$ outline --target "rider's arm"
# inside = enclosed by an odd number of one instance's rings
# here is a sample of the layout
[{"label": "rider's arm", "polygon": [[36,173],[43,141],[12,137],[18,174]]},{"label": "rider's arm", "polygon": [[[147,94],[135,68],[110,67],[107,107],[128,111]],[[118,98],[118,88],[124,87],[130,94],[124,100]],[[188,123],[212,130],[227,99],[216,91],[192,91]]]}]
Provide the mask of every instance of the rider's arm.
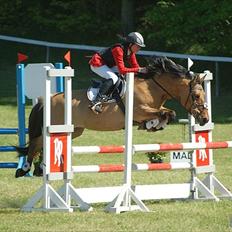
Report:
[{"label": "rider's arm", "polygon": [[112,49],[112,54],[116,63],[117,66],[120,73],[120,74],[124,74],[123,75],[129,72],[138,72],[139,68],[140,67],[135,67],[129,68],[125,67],[124,61],[123,58],[123,51],[121,47],[116,47]]},{"label": "rider's arm", "polygon": [[128,61],[131,66],[131,67],[135,68],[139,68],[140,67],[137,61],[135,53],[132,53],[132,54],[128,60]]}]

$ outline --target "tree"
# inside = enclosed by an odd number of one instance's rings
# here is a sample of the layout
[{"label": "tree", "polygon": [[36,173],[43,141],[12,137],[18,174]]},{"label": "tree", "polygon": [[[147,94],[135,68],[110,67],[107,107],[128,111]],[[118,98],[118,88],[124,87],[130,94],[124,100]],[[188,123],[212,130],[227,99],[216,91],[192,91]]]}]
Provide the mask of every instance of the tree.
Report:
[{"label": "tree", "polygon": [[216,0],[207,0],[203,1],[199,0],[194,0],[190,1],[186,0],[180,1],[160,1],[147,10],[142,20],[142,25],[141,29],[145,35],[146,33],[147,43],[151,49],[166,51],[172,51],[196,54],[219,55],[232,56],[232,46],[231,42],[232,32],[232,7],[231,0],[218,1]]},{"label": "tree", "polygon": [[122,0],[121,5],[121,26],[123,34],[125,35],[134,30],[134,0]]}]

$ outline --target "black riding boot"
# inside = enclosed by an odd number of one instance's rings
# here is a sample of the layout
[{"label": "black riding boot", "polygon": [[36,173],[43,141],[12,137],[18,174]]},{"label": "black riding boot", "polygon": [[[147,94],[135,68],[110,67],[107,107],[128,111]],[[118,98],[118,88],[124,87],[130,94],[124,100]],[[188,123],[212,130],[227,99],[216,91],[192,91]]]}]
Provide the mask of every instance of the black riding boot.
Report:
[{"label": "black riding boot", "polygon": [[96,113],[101,113],[102,111],[102,104],[107,98],[107,96],[109,93],[110,88],[113,86],[113,80],[111,79],[106,79],[103,83],[99,90],[99,91],[96,97],[93,101],[93,106],[90,108]]}]

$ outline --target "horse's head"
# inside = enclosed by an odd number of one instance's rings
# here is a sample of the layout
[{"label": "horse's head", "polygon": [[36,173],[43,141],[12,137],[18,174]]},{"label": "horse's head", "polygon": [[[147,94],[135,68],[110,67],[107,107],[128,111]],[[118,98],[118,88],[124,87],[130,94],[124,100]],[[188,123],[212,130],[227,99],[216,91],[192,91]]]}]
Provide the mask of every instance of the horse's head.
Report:
[{"label": "horse's head", "polygon": [[188,71],[182,66],[165,57],[153,57],[148,60],[147,70],[148,68],[147,78],[149,78],[155,82],[157,86],[163,90],[169,98],[175,99],[181,103],[189,113],[191,113],[199,124],[202,126],[206,124],[209,120],[208,109],[205,100],[205,93],[202,84],[204,80],[206,75],[196,74]]},{"label": "horse's head", "polygon": [[190,74],[192,75],[192,79],[189,83],[189,94],[186,101],[185,105],[188,110],[193,116],[196,120],[196,122],[200,124],[202,126],[206,124],[209,120],[209,117],[207,105],[205,101],[205,94],[202,84],[204,80],[206,75],[198,74]]}]

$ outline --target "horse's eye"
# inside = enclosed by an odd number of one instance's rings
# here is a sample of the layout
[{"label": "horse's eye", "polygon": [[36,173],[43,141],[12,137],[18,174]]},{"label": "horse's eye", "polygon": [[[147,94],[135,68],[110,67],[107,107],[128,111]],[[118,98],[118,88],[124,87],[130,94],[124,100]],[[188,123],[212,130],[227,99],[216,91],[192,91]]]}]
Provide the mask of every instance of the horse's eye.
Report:
[{"label": "horse's eye", "polygon": [[199,100],[200,96],[201,95],[195,95],[192,97],[196,100]]}]

